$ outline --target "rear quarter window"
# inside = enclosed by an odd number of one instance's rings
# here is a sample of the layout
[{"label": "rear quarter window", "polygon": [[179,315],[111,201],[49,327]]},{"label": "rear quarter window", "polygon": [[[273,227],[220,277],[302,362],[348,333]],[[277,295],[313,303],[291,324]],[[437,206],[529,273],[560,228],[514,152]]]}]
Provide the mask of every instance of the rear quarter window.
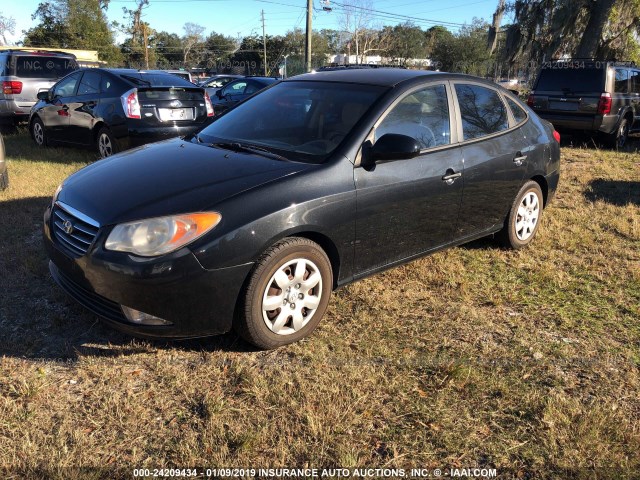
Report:
[{"label": "rear quarter window", "polygon": [[462,122],[464,140],[470,140],[493,134],[502,131],[507,130],[509,127],[506,107],[497,91],[476,85],[456,84],[455,89],[458,100]]},{"label": "rear quarter window", "polygon": [[629,70],[625,69],[618,69],[618,67],[615,71],[615,78],[614,91],[617,93],[629,93]]},{"label": "rear quarter window", "polygon": [[510,98],[505,96],[510,109],[517,124],[522,122],[527,119],[527,115],[523,108],[521,107],[514,101]]}]

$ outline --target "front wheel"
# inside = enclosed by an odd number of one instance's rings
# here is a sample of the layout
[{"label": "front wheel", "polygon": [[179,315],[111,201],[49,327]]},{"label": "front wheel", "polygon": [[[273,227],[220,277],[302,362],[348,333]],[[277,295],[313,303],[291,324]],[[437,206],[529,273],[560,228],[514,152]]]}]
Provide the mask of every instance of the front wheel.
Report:
[{"label": "front wheel", "polygon": [[544,203],[542,191],[538,183],[534,181],[530,180],[523,185],[513,203],[503,229],[498,235],[499,239],[504,246],[514,249],[519,249],[528,245],[533,239],[538,229]]},{"label": "front wheel", "polygon": [[44,128],[44,124],[40,118],[36,117],[33,121],[31,127],[31,131],[32,137],[37,145],[40,147],[45,147],[48,143]]},{"label": "front wheel", "polygon": [[319,245],[305,238],[291,237],[280,241],[268,249],[257,262],[251,275],[240,305],[239,314],[234,322],[235,329],[245,340],[260,348],[271,349],[297,341],[311,334],[320,321],[327,308],[332,289],[332,270],[330,261]]}]

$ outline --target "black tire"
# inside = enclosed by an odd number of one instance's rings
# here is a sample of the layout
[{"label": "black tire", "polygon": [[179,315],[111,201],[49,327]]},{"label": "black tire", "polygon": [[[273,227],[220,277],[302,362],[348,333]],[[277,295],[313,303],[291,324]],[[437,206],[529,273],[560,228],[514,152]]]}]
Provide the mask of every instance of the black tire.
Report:
[{"label": "black tire", "polygon": [[49,145],[44,125],[42,121],[38,116],[31,122],[31,135],[36,144],[40,147],[45,147]]},{"label": "black tire", "polygon": [[[333,282],[331,264],[326,254],[319,245],[305,238],[292,237],[281,240],[268,249],[257,262],[248,280],[245,291],[240,300],[237,314],[234,320],[234,329],[248,342],[262,349],[271,349],[295,342],[311,334],[322,318],[329,303]],[[303,282],[308,281],[310,286],[317,280],[316,271],[321,280],[306,292],[306,286],[295,278],[296,268],[299,264]],[[269,298],[278,302],[274,310],[263,310],[263,300]],[[283,284],[283,289],[275,278],[277,273],[287,275],[285,282],[291,282],[288,288]],[[308,309],[307,305],[317,305]],[[299,323],[295,324],[296,318]]]},{"label": "black tire", "polygon": [[8,188],[9,186],[9,173],[7,169],[4,173],[5,174],[0,174],[0,191],[2,191]]},{"label": "black tire", "polygon": [[106,158],[118,152],[119,150],[117,142],[111,131],[106,127],[102,127],[98,132],[96,136],[96,148],[99,156],[102,159]]},{"label": "black tire", "polygon": [[[499,232],[497,236],[501,244],[508,248],[515,249],[519,249],[524,247],[531,243],[535,236],[539,227],[544,205],[544,200],[542,190],[537,182],[530,180],[525,183],[520,190],[513,203],[503,229]],[[532,197],[535,194],[535,207],[531,204],[525,205]],[[522,207],[524,212],[519,209]]]},{"label": "black tire", "polygon": [[628,140],[630,125],[629,119],[625,117],[621,121],[616,131],[608,135],[607,142],[610,147],[614,149],[622,149],[626,144]]}]

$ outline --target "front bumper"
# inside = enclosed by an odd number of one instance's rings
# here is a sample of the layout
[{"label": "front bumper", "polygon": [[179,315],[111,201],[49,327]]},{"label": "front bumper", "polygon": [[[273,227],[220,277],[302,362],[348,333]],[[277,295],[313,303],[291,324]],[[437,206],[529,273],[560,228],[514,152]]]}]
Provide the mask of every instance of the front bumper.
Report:
[{"label": "front bumper", "polygon": [[[85,255],[75,258],[52,238],[50,223],[51,207],[45,213],[43,233],[45,248],[50,259],[50,270],[54,279],[62,289],[78,302],[116,328],[136,336],[145,337],[188,338],[214,335],[228,332],[231,328],[237,300],[245,280],[253,263],[215,270],[205,270],[192,253],[186,248],[158,258],[142,258],[119,252],[106,251],[101,247],[108,232],[104,229],[99,232],[93,245]],[[143,325],[130,322],[121,311],[121,304],[172,322],[172,325]]]}]

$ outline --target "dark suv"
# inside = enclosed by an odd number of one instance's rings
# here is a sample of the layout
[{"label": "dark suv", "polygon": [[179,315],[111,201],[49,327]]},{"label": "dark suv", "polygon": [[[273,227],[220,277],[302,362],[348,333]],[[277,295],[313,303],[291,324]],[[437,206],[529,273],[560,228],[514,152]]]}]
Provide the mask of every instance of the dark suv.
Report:
[{"label": "dark suv", "polygon": [[544,64],[527,102],[539,116],[551,122],[557,130],[597,133],[602,136],[609,145],[615,148],[623,147],[630,132],[640,131],[640,69],[630,62],[597,61],[593,60],[563,60]]},{"label": "dark suv", "polygon": [[163,139],[190,134],[207,124],[213,119],[213,108],[210,100],[204,89],[173,74],[156,71],[152,72],[124,69],[87,68],[78,70],[62,79],[49,90],[38,94],[39,101],[32,109],[29,124],[32,137],[38,145],[44,146],[51,142],[76,145],[95,146],[102,158],[131,147]]},{"label": "dark suv", "polygon": [[71,54],[37,50],[9,49],[0,51],[0,80],[2,84],[2,90],[0,94],[0,124],[11,125],[28,120],[31,108],[36,102],[38,93],[49,89],[59,79],[77,69],[76,57]]}]

